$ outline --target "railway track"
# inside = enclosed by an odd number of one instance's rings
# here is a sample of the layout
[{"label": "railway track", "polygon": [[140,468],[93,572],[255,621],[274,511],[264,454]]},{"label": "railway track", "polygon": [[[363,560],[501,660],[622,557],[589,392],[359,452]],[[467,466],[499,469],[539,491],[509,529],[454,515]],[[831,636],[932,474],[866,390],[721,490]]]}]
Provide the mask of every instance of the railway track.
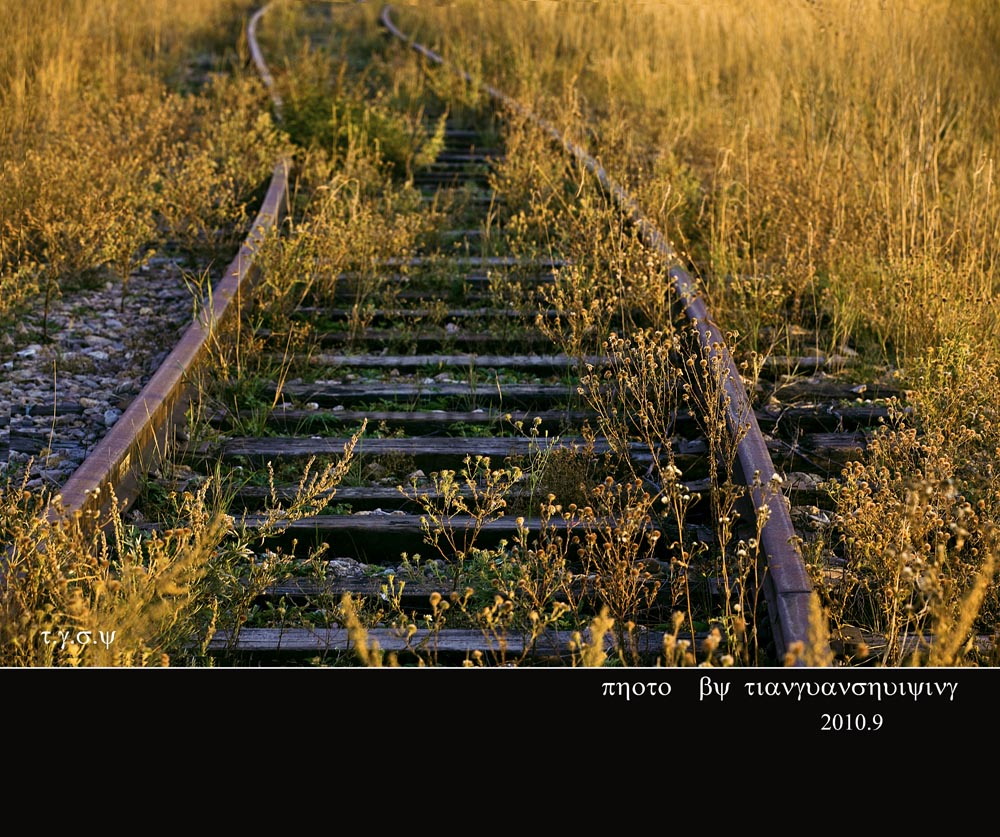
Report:
[{"label": "railway track", "polygon": [[[240,613],[215,625],[202,650],[222,664],[584,665],[610,660],[629,665],[806,665],[851,660],[851,642],[814,629],[810,603],[814,587],[800,550],[825,514],[820,486],[863,451],[866,429],[888,417],[878,399],[897,393],[837,375],[852,359],[811,354],[769,358],[756,375],[738,368],[731,349],[670,245],[592,158],[497,90],[487,89],[495,109],[478,126],[444,121],[445,107],[428,122],[445,126],[434,162],[412,173],[411,186],[439,226],[415,248],[340,270],[333,292],[321,300],[304,295],[284,332],[257,328],[260,352],[274,352],[275,378],[253,382],[256,410],[233,401],[211,413],[198,437],[178,432],[200,394],[192,389],[222,335],[253,325],[242,321],[255,287],[268,278],[260,252],[287,213],[290,161],[280,160],[253,232],[196,321],[139,397],[64,487],[59,511],[105,524],[111,503],[123,501],[139,536],[165,526],[162,502],[230,474],[226,511],[244,556]],[[519,209],[504,191],[512,153],[503,144],[503,119],[527,120],[552,141],[568,178],[585,173],[590,186],[576,190],[605,207],[597,216],[619,226],[569,236],[565,245],[532,252],[515,236]],[[661,305],[623,293],[611,318],[584,329],[565,304],[570,281],[590,280],[607,265],[589,264],[580,240],[625,240],[647,261]],[[441,57],[405,37],[387,7],[380,20],[388,33],[440,66]],[[251,51],[266,83],[274,85],[256,36],[265,8],[249,24]],[[295,332],[311,335],[305,349],[289,349]]]}]

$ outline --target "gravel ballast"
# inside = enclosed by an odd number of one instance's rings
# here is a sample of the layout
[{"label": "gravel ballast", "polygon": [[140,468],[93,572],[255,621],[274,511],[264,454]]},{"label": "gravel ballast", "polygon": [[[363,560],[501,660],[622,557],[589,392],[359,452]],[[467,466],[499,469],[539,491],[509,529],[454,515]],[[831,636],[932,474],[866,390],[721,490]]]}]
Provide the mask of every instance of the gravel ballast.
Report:
[{"label": "gravel ballast", "polygon": [[122,306],[122,283],[110,279],[89,287],[65,292],[51,304],[46,325],[42,300],[0,336],[0,479],[20,481],[27,475],[27,488],[57,492],[137,395],[188,325],[194,314],[194,297],[184,280],[183,260],[155,257],[130,279]]}]

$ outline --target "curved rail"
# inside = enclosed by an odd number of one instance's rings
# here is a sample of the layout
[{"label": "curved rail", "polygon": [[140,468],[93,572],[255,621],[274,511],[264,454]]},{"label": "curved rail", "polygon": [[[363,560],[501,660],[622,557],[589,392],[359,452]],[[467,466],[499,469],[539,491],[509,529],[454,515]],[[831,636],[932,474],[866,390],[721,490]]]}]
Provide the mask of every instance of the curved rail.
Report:
[{"label": "curved rail", "polygon": [[[67,481],[49,508],[49,519],[79,514],[89,526],[99,526],[114,503],[123,507],[134,500],[139,492],[141,476],[157,465],[172,437],[175,424],[182,420],[189,403],[191,373],[205,358],[214,338],[240,315],[241,296],[256,278],[259,269],[253,257],[264,236],[280,222],[286,212],[290,161],[283,157],[274,166],[268,190],[248,235],[220,281],[213,286],[210,299],[164,361],[115,424]],[[264,82],[269,89],[279,120],[281,100],[273,90],[273,81],[256,41],[256,27],[267,6],[253,15],[247,27],[252,57]]]},{"label": "curved rail", "polygon": [[[788,505],[778,483],[770,478],[776,471],[734,360],[691,277],[681,265],[679,257],[671,244],[644,215],[633,198],[610,178],[598,162],[549,123],[501,91],[489,85],[481,85],[488,94],[546,131],[552,139],[585,166],[637,228],[645,244],[655,250],[670,266],[669,274],[685,313],[697,329],[701,350],[723,369],[722,382],[728,402],[727,421],[731,432],[743,434],[738,446],[738,462],[756,513],[768,515],[761,531],[761,545],[767,564],[763,585],[772,620],[775,643],[782,658],[796,644],[807,650],[813,649],[817,641],[810,626],[810,606],[813,588],[798,547]],[[380,21],[390,33],[436,64],[448,66],[444,58],[403,33],[391,20],[392,7],[387,5],[382,10]],[[459,68],[451,67],[469,83],[475,83],[471,75]]]}]

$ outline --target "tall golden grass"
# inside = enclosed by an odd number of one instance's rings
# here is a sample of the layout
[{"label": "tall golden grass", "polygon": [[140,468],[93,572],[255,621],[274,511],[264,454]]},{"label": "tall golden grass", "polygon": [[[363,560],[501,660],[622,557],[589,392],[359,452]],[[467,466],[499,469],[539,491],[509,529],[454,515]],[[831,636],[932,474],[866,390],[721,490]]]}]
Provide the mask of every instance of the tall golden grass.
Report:
[{"label": "tall golden grass", "polygon": [[[396,22],[473,75],[515,96],[593,153],[665,232],[700,283],[720,324],[756,355],[793,348],[803,324],[815,349],[859,351],[866,363],[911,393],[906,406],[875,438],[870,453],[829,486],[833,522],[807,550],[825,616],[836,626],[871,629],[894,641],[935,630],[942,640],[931,652],[888,654],[889,665],[928,660],[945,666],[973,663],[971,636],[991,632],[998,613],[995,525],[1000,508],[1000,417],[997,243],[1000,215],[995,188],[1000,82],[994,70],[1000,43],[1000,8],[988,0],[915,0],[906,6],[857,0],[585,3],[456,0],[399,5]],[[237,44],[250,2],[45,2],[28,12],[12,0],[0,0],[0,153],[3,181],[18,187],[0,192],[0,278],[5,302],[55,287],[64,274],[120,262],[123,281],[150,230],[143,226],[98,247],[71,225],[70,206],[92,208],[83,218],[93,226],[109,202],[123,213],[155,192],[156,169],[146,161],[117,193],[87,192],[85,176],[112,153],[126,161],[140,131],[116,146],[105,127],[125,97],[144,104],[164,136],[193,124],[166,94],[188,83],[192,44]],[[424,70],[415,57],[378,59],[358,75],[385,73],[389,93],[360,105],[345,77],[358,69],[349,43],[334,54],[341,73],[317,99],[284,80],[331,142],[348,137],[346,146],[303,155],[304,171],[363,202],[386,169],[369,165],[366,157],[400,128],[387,115],[398,104],[418,114],[422,96],[443,95],[469,111],[481,102],[475,87]],[[631,350],[657,340],[674,345],[656,283],[664,273],[622,235],[609,242],[593,242],[579,216],[562,243],[610,270],[562,277],[557,300],[582,322],[620,329],[614,340],[638,382],[658,379],[659,351]],[[528,233],[518,246],[542,246],[565,215],[539,149],[515,130],[526,156],[502,173],[532,206],[509,222]],[[269,35],[277,66],[303,69],[300,40],[289,35],[311,3],[282,3],[279,29]],[[648,333],[618,317],[617,300],[647,290],[649,315],[663,330]],[[380,44],[371,3],[347,27],[355,47]],[[310,225],[321,228],[320,218],[304,222],[283,255],[307,261]],[[6,526],[22,520],[23,497],[14,486],[6,493]],[[727,615],[734,635],[752,633],[735,601]],[[576,357],[595,348],[571,331],[567,351]],[[832,584],[826,563],[834,553],[842,563],[840,581]],[[389,200],[387,217],[406,217],[407,206]],[[260,124],[269,148],[279,143],[270,125]],[[669,429],[673,417],[663,414],[652,426]],[[245,79],[247,102],[260,93]],[[407,169],[414,149],[402,149]]]},{"label": "tall golden grass", "polygon": [[[238,204],[249,196],[270,164],[275,139],[261,123],[255,136],[242,126],[245,146],[238,150],[231,127],[236,119],[262,116],[263,92],[244,92],[242,113],[219,111],[227,94],[200,93],[212,73],[229,73],[235,65],[248,3],[237,0],[133,3],[122,0],[43,2],[31,5],[5,0],[0,7],[0,293],[0,317],[10,317],[23,302],[42,290],[47,304],[64,285],[105,267],[126,286],[129,276],[163,235],[182,238],[205,234],[206,226],[239,223],[243,213]],[[179,172],[198,171],[201,182],[222,192],[200,196],[170,192]],[[235,161],[255,145],[264,159]]]},{"label": "tall golden grass", "polygon": [[[924,0],[903,4],[833,0],[776,4],[760,0],[720,3],[568,3],[511,1],[494,3],[411,4],[396,11],[397,24],[484,80],[522,100],[597,157],[613,177],[636,195],[644,211],[673,239],[678,255],[697,276],[722,327],[739,335],[738,347],[762,355],[802,350],[792,333],[810,327],[805,349],[858,351],[869,371],[908,391],[907,412],[898,408],[893,426],[876,433],[870,454],[830,486],[835,522],[808,550],[826,606],[836,625],[862,625],[896,638],[962,625],[968,633],[991,633],[997,617],[994,522],[1000,509],[995,463],[1000,450],[994,406],[1000,397],[997,251],[1000,217],[996,188],[1000,79],[993,69],[1000,45],[1000,8],[985,0]],[[841,583],[830,588],[825,563],[834,551],[846,564]],[[964,659],[954,643],[941,643],[932,659],[952,664]],[[900,664],[906,655],[892,651],[886,660]]]},{"label": "tall golden grass", "polygon": [[[874,342],[891,362],[902,364],[944,336],[981,327],[995,343],[995,243],[999,226],[993,167],[997,154],[999,81],[992,68],[1000,40],[1000,11],[989,1],[907,3],[744,1],[729,3],[590,3],[527,2],[416,4],[400,7],[395,17],[405,30],[423,34],[444,53],[570,130],[640,199],[644,209],[674,236],[679,251],[701,270],[719,317],[742,329],[782,325],[788,309],[833,317],[833,336]],[[767,275],[774,289],[765,291],[732,279]]]}]

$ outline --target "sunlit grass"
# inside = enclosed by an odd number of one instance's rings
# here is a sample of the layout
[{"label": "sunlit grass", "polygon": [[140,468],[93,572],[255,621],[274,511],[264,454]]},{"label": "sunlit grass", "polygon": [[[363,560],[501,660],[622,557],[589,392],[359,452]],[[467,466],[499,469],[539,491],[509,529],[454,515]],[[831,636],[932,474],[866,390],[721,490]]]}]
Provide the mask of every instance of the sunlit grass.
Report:
[{"label": "sunlit grass", "polygon": [[[395,21],[472,75],[520,99],[590,151],[673,241],[677,255],[698,280],[719,323],[754,358],[792,348],[792,333],[807,328],[813,349],[851,348],[910,394],[906,411],[829,490],[834,521],[808,553],[823,607],[835,626],[861,626],[896,640],[924,630],[944,631],[944,642],[924,659],[957,666],[967,636],[991,630],[997,615],[995,523],[1000,507],[996,403],[1000,403],[997,250],[1000,216],[996,187],[1000,82],[993,61],[1000,44],[1000,9],[988,0],[924,0],[908,5],[846,2],[582,3],[461,0],[400,5]],[[191,76],[191,44],[239,44],[238,23],[251,9],[246,1],[146,3],[141,16],[125,1],[43,3],[43,12],[0,0],[0,177],[0,317],[37,292],[58,293],[65,276],[111,266],[124,284],[162,228],[194,245],[219,221],[237,222],[254,180],[234,182],[249,155],[259,177],[280,142],[260,89],[237,72],[215,91],[242,91],[225,125],[253,125],[264,146],[242,147],[212,123],[224,100]],[[307,293],[331,294],[342,269],[371,269],[360,287],[351,328],[360,333],[371,305],[388,300],[372,266],[389,251],[413,245],[428,227],[404,181],[436,146],[435,123],[421,127],[428,103],[448,102],[454,117],[472,120],[484,101],[478,86],[428,68],[378,33],[376,4],[334,4],[342,22],[304,15],[313,4],[283,4],[262,34],[274,57],[300,164],[298,214],[286,238],[270,243],[261,314],[277,322]],[[688,372],[663,370],[679,350],[663,267],[618,225],[600,239],[589,232],[610,214],[584,189],[582,173],[552,162],[543,141],[516,120],[507,135],[510,160],[493,175],[508,197],[509,248],[526,255],[566,252],[576,259],[546,292],[510,291],[520,306],[552,305],[562,312],[549,334],[573,358],[607,347],[618,357],[622,384],[667,385],[673,400],[647,416],[646,436],[665,443]],[[178,134],[189,139],[172,170],[202,170],[230,190],[221,205],[206,193],[197,207],[169,203],[168,174],[156,164]],[[718,561],[725,573],[750,574],[752,548],[729,533]],[[635,436],[595,386],[590,393],[609,437],[626,446]],[[323,56],[302,37],[316,21],[334,30]],[[744,602],[728,602],[726,627],[752,633]],[[681,521],[684,487],[666,470],[660,480]],[[726,474],[716,474],[711,501],[723,510],[734,501]],[[624,515],[642,512],[649,497],[616,494]],[[847,569],[831,585],[825,562],[833,551]],[[112,168],[119,178],[95,189],[95,172]],[[613,599],[620,627],[630,609]],[[701,547],[680,543],[682,562]],[[116,236],[96,235],[111,219]],[[911,661],[889,653],[888,665]]]}]

